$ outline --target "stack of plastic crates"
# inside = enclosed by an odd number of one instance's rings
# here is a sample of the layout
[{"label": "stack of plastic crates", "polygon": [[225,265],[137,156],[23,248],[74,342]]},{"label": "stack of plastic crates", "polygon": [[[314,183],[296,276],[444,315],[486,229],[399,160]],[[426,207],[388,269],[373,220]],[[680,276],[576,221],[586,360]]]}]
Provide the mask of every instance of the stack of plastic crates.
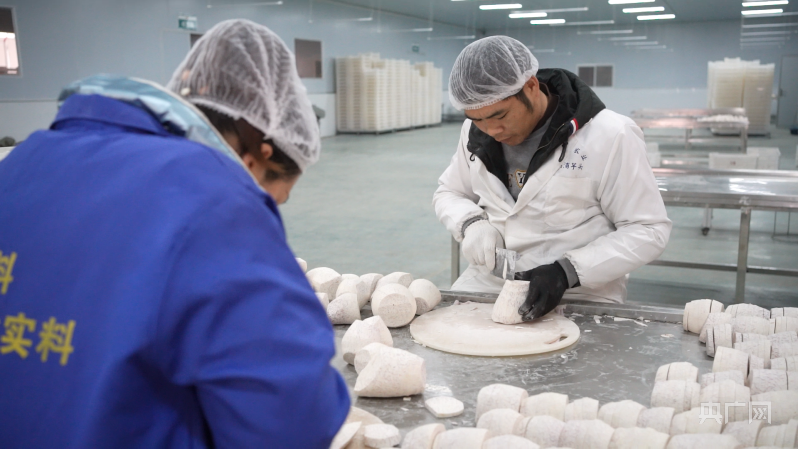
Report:
[{"label": "stack of plastic crates", "polygon": [[379,132],[441,123],[442,69],[436,69],[430,62],[411,65],[407,60],[396,60],[382,59],[375,53],[346,57],[336,59],[336,92],[337,128],[339,132]]},{"label": "stack of plastic crates", "polygon": [[746,67],[745,76],[745,81],[743,95],[743,103],[749,122],[748,134],[766,134],[770,123],[773,83],[775,64],[767,64],[765,65],[750,65]]},{"label": "stack of plastic crates", "polygon": [[768,64],[762,65],[758,60],[752,61],[744,61],[738,58],[727,58],[722,61],[708,62],[708,107],[713,108],[728,108],[741,107],[745,108],[749,123],[748,134],[763,134],[767,133],[770,118],[774,71],[774,64]]}]

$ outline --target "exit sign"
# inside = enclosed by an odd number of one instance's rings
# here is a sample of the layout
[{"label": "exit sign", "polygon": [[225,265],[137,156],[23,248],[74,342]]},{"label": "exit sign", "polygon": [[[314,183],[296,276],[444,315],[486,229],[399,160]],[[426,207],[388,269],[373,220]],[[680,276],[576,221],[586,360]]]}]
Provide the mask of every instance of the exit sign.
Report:
[{"label": "exit sign", "polygon": [[179,28],[187,30],[193,31],[197,30],[197,20],[196,16],[188,16],[182,15],[178,17],[178,24]]}]

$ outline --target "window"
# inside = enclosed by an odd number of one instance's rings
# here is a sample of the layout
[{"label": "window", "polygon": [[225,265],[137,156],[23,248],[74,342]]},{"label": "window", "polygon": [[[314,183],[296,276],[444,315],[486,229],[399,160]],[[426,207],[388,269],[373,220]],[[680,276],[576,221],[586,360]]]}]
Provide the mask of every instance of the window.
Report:
[{"label": "window", "polygon": [[295,39],[295,53],[297,70],[301,78],[322,78],[322,56],[321,41],[306,40],[300,39]]},{"label": "window", "polygon": [[18,75],[20,70],[19,65],[18,49],[17,47],[13,16],[11,8],[0,8],[0,75]]},{"label": "window", "polygon": [[613,87],[613,65],[579,65],[577,68],[578,77],[585,82],[588,86],[595,87]]}]

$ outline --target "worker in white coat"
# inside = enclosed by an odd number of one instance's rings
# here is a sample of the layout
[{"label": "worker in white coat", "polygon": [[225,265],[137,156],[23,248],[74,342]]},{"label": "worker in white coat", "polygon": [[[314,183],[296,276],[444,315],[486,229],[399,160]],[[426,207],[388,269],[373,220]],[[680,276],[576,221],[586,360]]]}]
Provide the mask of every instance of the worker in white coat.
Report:
[{"label": "worker in white coat", "polygon": [[552,311],[563,297],[613,303],[624,303],[629,273],[660,256],[668,241],[671,225],[647,158],[642,132],[631,119],[606,109],[592,90],[574,74],[560,69],[538,69],[538,62],[525,45],[507,36],[493,36],[472,43],[459,54],[450,76],[449,94],[452,104],[466,113],[457,150],[442,176],[432,201],[439,219],[461,245],[469,266],[453,286],[452,290],[499,293],[505,281],[491,274],[497,247],[517,251],[516,279],[531,281],[528,297],[518,312],[528,321]]}]

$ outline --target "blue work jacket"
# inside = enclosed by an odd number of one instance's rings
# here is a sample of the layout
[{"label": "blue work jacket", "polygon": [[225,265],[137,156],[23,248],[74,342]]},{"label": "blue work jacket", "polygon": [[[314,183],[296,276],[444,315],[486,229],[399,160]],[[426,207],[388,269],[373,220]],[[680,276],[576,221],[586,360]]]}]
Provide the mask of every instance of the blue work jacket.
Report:
[{"label": "blue work jacket", "polygon": [[4,448],[122,448],[126,447],[327,448],[351,406],[346,385],[329,363],[335,352],[333,331],[324,311],[289,248],[275,202],[257,186],[243,167],[216,150],[168,133],[152,115],[134,105],[97,95],[74,95],[65,101],[50,130],[35,132],[0,163],[0,361],[0,445]]}]

